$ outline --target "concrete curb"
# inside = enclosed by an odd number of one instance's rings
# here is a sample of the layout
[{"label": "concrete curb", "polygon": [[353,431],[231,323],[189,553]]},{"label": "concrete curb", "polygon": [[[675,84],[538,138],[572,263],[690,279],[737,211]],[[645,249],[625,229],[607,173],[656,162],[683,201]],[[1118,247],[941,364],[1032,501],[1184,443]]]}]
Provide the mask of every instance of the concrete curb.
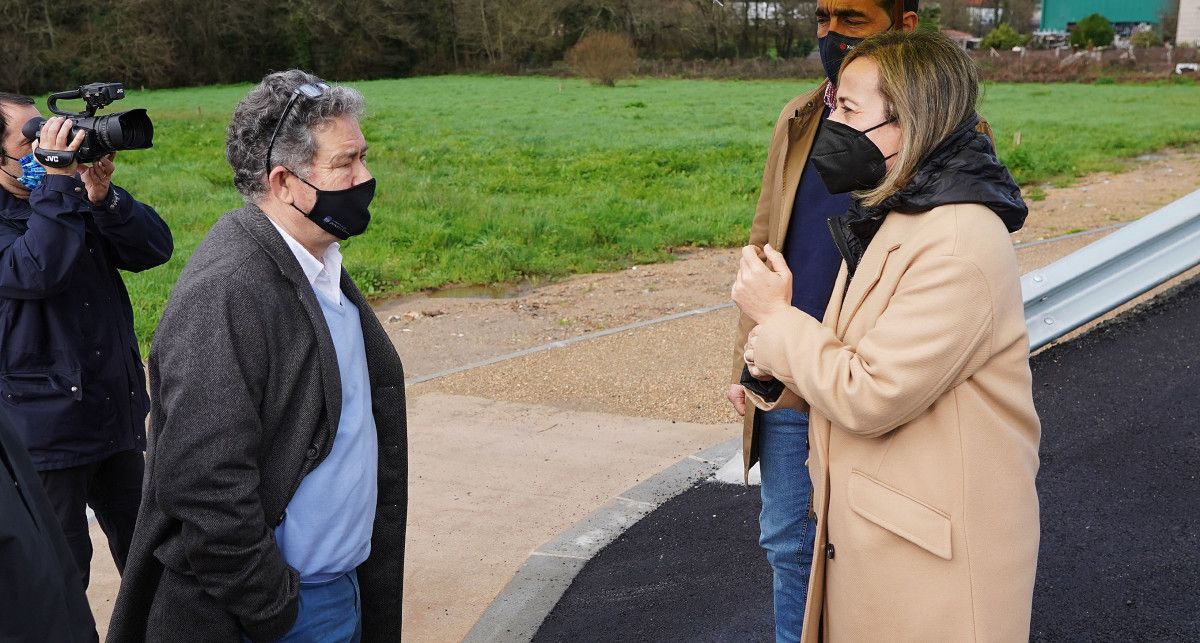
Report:
[{"label": "concrete curb", "polygon": [[739,451],[742,438],[738,436],[686,458],[616,497],[598,510],[534,551],[465,637],[466,642],[521,642],[530,641],[580,570],[597,553],[635,523],[667,500],[714,474]]}]

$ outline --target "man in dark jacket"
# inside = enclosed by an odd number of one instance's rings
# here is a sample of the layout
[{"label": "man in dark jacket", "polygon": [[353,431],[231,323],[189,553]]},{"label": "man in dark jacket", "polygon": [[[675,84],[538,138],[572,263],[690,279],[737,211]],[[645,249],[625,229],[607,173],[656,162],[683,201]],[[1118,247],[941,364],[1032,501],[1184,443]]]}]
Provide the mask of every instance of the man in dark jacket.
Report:
[{"label": "man in dark jacket", "polygon": [[296,70],[269,75],[237,105],[228,130],[227,155],[246,205],[218,220],[178,280],[155,336],[149,363],[153,399],[146,491],[128,564],[109,631],[109,641],[323,641],[396,641],[401,636],[407,464],[404,377],[401,362],[381,324],[342,266],[338,242],[366,230],[375,182],[365,164],[366,143],[358,125],[363,99],[354,89],[328,86],[307,73]]},{"label": "man in dark jacket", "polygon": [[[118,571],[123,569],[140,501],[147,401],[130,300],[118,270],[141,271],[164,263],[170,258],[173,246],[169,228],[156,212],[111,183],[113,156],[107,156],[88,166],[76,164],[61,168],[43,168],[32,154],[34,142],[23,137],[22,125],[39,114],[29,97],[0,93],[0,140],[3,144],[0,202],[0,404],[29,452],[64,531],[86,588],[92,552],[85,506],[91,505],[108,540]],[[42,149],[75,151],[83,140],[81,132],[72,138],[70,121],[56,116],[43,125],[38,143]]]},{"label": "man in dark jacket", "polygon": [[95,625],[76,565],[51,506],[27,452],[14,432],[6,414],[0,410],[0,518],[0,601],[0,641],[24,641],[77,643],[97,641]]}]

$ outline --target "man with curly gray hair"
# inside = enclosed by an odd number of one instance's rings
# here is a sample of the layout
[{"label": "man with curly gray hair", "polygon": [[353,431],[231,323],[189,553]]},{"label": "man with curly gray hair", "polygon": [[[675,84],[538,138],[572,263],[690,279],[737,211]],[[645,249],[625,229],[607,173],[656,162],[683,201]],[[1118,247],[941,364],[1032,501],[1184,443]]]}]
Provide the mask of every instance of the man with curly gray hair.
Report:
[{"label": "man with curly gray hair", "polygon": [[143,505],[109,633],[109,640],[314,641],[398,640],[401,635],[407,465],[404,377],[400,359],[375,315],[342,266],[338,242],[366,231],[375,183],[366,165],[367,144],[359,126],[364,98],[351,88],[330,85],[307,73],[293,70],[270,74],[237,105],[229,127],[226,154],[246,206],[223,215],[194,254],[175,287],[155,335],[149,361],[152,397],[151,434]]}]

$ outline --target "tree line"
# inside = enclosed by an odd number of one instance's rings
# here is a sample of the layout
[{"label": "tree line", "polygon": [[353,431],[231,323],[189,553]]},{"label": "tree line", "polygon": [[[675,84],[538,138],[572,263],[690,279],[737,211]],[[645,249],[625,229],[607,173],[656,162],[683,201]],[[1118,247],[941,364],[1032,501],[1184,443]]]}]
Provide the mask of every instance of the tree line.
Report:
[{"label": "tree line", "polygon": [[[686,59],[790,58],[807,56],[814,48],[815,0],[736,1],[678,0],[91,0],[79,4],[48,0],[0,0],[0,42],[4,42],[5,64],[0,66],[0,89],[30,93],[69,88],[84,82],[113,79],[134,87],[166,87],[256,81],[269,71],[301,66],[329,79],[349,80],[464,71],[516,72],[551,68],[585,33],[611,30],[629,35],[642,59]],[[969,27],[965,0],[942,0],[941,23],[947,27]],[[997,4],[1014,13],[1033,0],[1003,0]]]}]

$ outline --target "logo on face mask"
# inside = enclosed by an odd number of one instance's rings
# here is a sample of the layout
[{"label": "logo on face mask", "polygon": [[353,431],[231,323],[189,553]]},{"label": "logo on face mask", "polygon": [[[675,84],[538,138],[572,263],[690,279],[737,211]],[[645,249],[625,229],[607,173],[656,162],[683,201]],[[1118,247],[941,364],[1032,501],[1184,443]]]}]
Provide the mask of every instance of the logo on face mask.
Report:
[{"label": "logo on face mask", "polygon": [[19,158],[4,154],[6,158],[16,161],[20,164],[22,172],[20,176],[13,175],[5,170],[5,173],[20,183],[27,189],[31,191],[41,185],[46,175],[46,171],[44,167],[38,163],[33,154],[31,153]]},{"label": "logo on face mask", "polygon": [[818,39],[818,47],[823,67],[831,83],[836,86],[838,82],[838,73],[845,58],[852,49],[862,42],[863,38],[852,38],[832,31]]}]

